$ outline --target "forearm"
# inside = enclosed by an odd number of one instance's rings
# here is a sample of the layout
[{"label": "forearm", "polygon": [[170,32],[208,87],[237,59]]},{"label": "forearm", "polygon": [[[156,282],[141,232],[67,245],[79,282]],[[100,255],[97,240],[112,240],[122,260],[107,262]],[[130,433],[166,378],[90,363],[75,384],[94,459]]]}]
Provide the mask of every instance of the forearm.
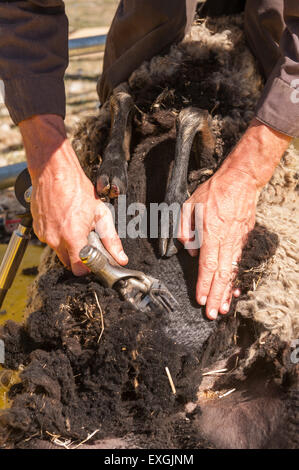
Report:
[{"label": "forearm", "polygon": [[68,61],[68,25],[66,16],[64,12],[64,4],[62,0],[50,0],[46,2],[47,6],[39,6],[44,4],[33,0],[26,1],[0,2],[0,16],[1,20],[0,37],[0,77],[4,85],[5,103],[13,120],[17,124],[21,121],[37,114],[55,114],[65,117],[65,94],[63,77]]},{"label": "forearm", "polygon": [[70,143],[67,138],[66,132],[63,120],[60,116],[54,115],[39,115],[23,121],[18,125],[21,132],[27,157],[28,167],[33,182],[39,178],[45,170],[51,169],[55,172],[56,170],[65,168],[66,172],[68,167],[74,166],[82,171],[77,158],[73,151]]},{"label": "forearm", "polygon": [[231,168],[242,172],[254,180],[257,190],[261,188],[269,181],[273,174],[275,169],[288,146],[292,138],[275,130],[268,126],[263,124],[255,118],[241,139],[233,150],[226,159],[220,170],[222,171]]}]

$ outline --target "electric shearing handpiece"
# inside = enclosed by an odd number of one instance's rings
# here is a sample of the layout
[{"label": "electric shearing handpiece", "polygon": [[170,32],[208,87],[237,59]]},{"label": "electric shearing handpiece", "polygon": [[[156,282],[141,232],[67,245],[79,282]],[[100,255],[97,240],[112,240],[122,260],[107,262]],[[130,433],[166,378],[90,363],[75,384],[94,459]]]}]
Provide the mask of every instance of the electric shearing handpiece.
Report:
[{"label": "electric shearing handpiece", "polygon": [[83,263],[87,265],[90,269],[99,279],[104,286],[112,288],[118,291],[123,299],[131,303],[135,309],[144,312],[164,313],[173,311],[177,305],[177,302],[165,285],[157,279],[150,276],[140,271],[125,268],[119,265],[106,250],[96,232],[91,232],[88,238],[89,244],[84,247],[80,252],[80,257]]}]

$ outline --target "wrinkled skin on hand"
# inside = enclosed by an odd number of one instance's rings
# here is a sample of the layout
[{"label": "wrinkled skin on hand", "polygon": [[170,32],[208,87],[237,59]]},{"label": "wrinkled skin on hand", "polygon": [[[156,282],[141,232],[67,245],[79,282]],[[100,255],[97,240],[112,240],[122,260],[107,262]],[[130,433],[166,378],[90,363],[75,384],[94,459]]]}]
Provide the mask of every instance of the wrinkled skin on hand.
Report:
[{"label": "wrinkled skin on hand", "polygon": [[31,176],[33,188],[31,207],[33,218],[33,228],[38,238],[53,248],[64,265],[71,268],[75,275],[83,275],[89,272],[88,268],[84,266],[79,257],[79,253],[82,247],[87,244],[87,238],[91,230],[96,229],[100,236],[105,247],[118,262],[123,265],[128,261],[114,226],[112,215],[109,210],[102,201],[98,199],[91,181],[86,177],[70,144],[66,137],[62,120],[57,116],[48,115],[31,119],[20,124],[27,155],[28,167]]},{"label": "wrinkled skin on hand", "polygon": [[[198,277],[196,291],[197,302],[201,305],[206,305],[206,314],[209,319],[216,319],[219,311],[223,315],[229,311],[232,295],[239,296],[240,292],[233,289],[233,282],[237,273],[237,267],[235,263],[239,261],[249,233],[254,228],[256,201],[258,192],[270,179],[283,154],[287,148],[291,138],[272,129],[254,119],[250,126],[238,144],[224,162],[218,171],[206,182],[199,187],[185,203],[182,209],[179,239],[187,249],[194,233],[194,227],[202,228],[201,239],[202,243],[199,254]],[[189,249],[190,256],[198,256],[198,250]],[[200,204],[203,210],[197,210]]]},{"label": "wrinkled skin on hand", "polygon": [[[228,312],[232,294],[232,282],[235,274],[232,263],[238,261],[249,231],[253,228],[257,192],[268,182],[288,145],[291,138],[276,131],[254,119],[251,125],[241,140],[212,178],[197,189],[183,208],[181,242],[186,244],[198,216],[193,209],[199,203],[203,205],[203,244],[200,251],[196,298],[200,304],[205,304],[208,318],[215,319],[219,311],[224,314]],[[35,232],[40,239],[51,246],[65,265],[70,266],[76,276],[89,272],[79,259],[79,251],[86,243],[89,232],[96,228],[102,238],[103,243],[114,258],[123,265],[128,262],[113,224],[112,217],[102,202],[98,200],[93,187],[81,168],[72,148],[67,139],[63,121],[58,115],[44,115],[31,118],[19,124],[27,155],[28,167],[33,183],[32,208]],[[197,255],[193,250],[190,254]]]},{"label": "wrinkled skin on hand", "polygon": [[[231,302],[233,281],[236,273],[236,268],[231,264],[240,260],[243,246],[246,241],[248,234],[254,227],[257,190],[254,180],[238,170],[230,169],[223,172],[216,173],[213,177],[198,188],[183,206],[182,213],[182,234],[179,239],[184,245],[192,239],[187,235],[191,217],[191,227],[195,226],[196,211],[194,207],[198,204],[203,204],[202,241],[200,252],[198,278],[196,292],[197,302],[202,305],[206,305],[207,315],[210,319],[216,318],[218,311],[223,314],[227,313]],[[188,250],[192,256],[197,256],[197,250]]]}]

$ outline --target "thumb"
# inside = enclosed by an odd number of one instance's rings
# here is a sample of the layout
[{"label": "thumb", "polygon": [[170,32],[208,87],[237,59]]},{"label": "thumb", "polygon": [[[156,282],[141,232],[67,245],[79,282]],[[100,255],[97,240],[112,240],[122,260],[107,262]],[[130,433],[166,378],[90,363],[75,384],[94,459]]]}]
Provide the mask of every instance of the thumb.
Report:
[{"label": "thumb", "polygon": [[125,253],[120,239],[116,231],[112,215],[108,207],[102,202],[100,202],[97,208],[96,220],[95,229],[99,236],[104,246],[107,250],[118,263],[125,266],[128,262],[128,258]]}]

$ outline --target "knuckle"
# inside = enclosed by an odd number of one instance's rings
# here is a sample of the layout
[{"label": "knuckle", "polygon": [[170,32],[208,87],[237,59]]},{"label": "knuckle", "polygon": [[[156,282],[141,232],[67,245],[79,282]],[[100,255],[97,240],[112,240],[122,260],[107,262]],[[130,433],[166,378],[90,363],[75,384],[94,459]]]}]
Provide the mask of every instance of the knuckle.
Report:
[{"label": "knuckle", "polygon": [[209,289],[211,284],[211,281],[207,279],[202,279],[204,280],[201,280],[200,284],[200,288],[205,291]]},{"label": "knuckle", "polygon": [[217,270],[218,265],[217,260],[213,258],[208,257],[204,260],[203,265],[203,266],[207,271],[214,272]]},{"label": "knuckle", "polygon": [[214,302],[215,303],[220,304],[222,299],[222,293],[220,292],[215,293],[217,292],[215,292],[212,297]]},{"label": "knuckle", "polygon": [[218,277],[221,282],[228,283],[230,281],[231,277],[231,273],[227,270],[219,270],[218,275]]}]

